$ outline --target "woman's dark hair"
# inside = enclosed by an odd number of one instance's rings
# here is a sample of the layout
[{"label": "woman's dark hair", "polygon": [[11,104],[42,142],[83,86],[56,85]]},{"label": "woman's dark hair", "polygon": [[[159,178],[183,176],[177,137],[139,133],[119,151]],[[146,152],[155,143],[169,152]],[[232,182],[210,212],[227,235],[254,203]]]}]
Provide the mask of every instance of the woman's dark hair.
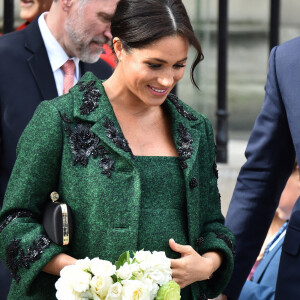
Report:
[{"label": "woman's dark hair", "polygon": [[204,58],[200,44],[195,34],[185,8],[181,0],[120,0],[117,6],[115,14],[112,19],[111,28],[112,36],[120,39],[124,48],[127,52],[134,48],[142,48],[154,41],[164,37],[179,34],[186,38],[192,46],[196,49],[197,53],[196,57],[191,67],[191,79],[194,85],[197,87],[194,77],[194,70],[198,63]]}]

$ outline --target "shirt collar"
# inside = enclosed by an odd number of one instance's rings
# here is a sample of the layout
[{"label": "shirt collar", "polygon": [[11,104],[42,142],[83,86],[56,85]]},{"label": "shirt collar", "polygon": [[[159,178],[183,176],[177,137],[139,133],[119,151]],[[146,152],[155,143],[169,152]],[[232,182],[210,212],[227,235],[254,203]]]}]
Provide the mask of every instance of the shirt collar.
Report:
[{"label": "shirt collar", "polygon": [[[62,47],[55,38],[48,27],[45,20],[49,12],[45,12],[39,17],[38,22],[41,33],[45,46],[49,59],[51,67],[53,72],[57,71],[68,59],[70,59]],[[73,59],[76,67],[75,70],[75,74],[76,78],[79,78],[79,58],[73,56],[72,61]]]}]

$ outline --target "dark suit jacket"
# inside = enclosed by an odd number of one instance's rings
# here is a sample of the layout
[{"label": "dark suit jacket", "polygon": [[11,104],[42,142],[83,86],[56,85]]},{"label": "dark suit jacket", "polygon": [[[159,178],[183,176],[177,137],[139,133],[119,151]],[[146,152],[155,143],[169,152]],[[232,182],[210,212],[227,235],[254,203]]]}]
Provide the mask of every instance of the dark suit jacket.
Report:
[{"label": "dark suit jacket", "polygon": [[[1,118],[0,123],[0,208],[1,208],[5,190],[14,163],[16,158],[16,148],[17,142],[23,130],[31,118],[38,104],[43,100],[49,100],[58,96],[54,78],[44,43],[36,20],[23,30],[4,35],[0,37],[0,114]],[[112,71],[111,67],[100,59],[96,64],[88,64],[80,62],[80,71],[82,75],[87,71],[91,71],[101,79],[106,79],[111,75]]]},{"label": "dark suit jacket", "polygon": [[[295,158],[295,150],[299,162],[300,154],[300,37],[276,47],[270,52],[269,69],[265,91],[265,100],[261,112],[256,121],[246,151],[247,161],[240,172],[226,219],[226,224],[234,233],[237,240],[236,247],[236,262],[234,272],[230,284],[225,292],[231,299],[236,299],[257,256],[267,232],[279,200],[281,193],[292,170]],[[300,201],[298,200],[295,205],[285,239],[285,245],[282,253],[292,256],[280,267],[276,290],[284,289],[286,293],[293,293],[290,298],[285,294],[282,299],[298,299],[300,294],[299,273],[300,263],[299,256],[300,234],[300,215],[299,211]],[[281,275],[281,270],[288,270],[290,280],[285,284]]]}]

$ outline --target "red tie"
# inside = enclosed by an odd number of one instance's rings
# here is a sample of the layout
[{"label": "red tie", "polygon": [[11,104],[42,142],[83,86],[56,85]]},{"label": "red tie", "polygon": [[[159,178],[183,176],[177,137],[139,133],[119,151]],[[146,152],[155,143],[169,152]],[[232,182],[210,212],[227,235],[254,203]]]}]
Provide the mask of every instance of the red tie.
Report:
[{"label": "red tie", "polygon": [[63,94],[64,94],[68,93],[70,88],[73,86],[74,82],[74,76],[75,66],[74,61],[69,59],[61,67],[65,75],[64,74],[63,90]]}]

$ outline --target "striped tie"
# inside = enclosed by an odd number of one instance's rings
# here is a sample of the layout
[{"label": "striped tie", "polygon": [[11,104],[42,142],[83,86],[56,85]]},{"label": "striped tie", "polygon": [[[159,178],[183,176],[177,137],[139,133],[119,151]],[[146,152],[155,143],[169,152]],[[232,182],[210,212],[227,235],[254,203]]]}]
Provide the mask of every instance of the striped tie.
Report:
[{"label": "striped tie", "polygon": [[64,94],[68,93],[70,88],[73,86],[74,82],[74,76],[75,66],[74,61],[69,59],[61,67],[65,75],[64,74],[63,90],[63,94]]}]

